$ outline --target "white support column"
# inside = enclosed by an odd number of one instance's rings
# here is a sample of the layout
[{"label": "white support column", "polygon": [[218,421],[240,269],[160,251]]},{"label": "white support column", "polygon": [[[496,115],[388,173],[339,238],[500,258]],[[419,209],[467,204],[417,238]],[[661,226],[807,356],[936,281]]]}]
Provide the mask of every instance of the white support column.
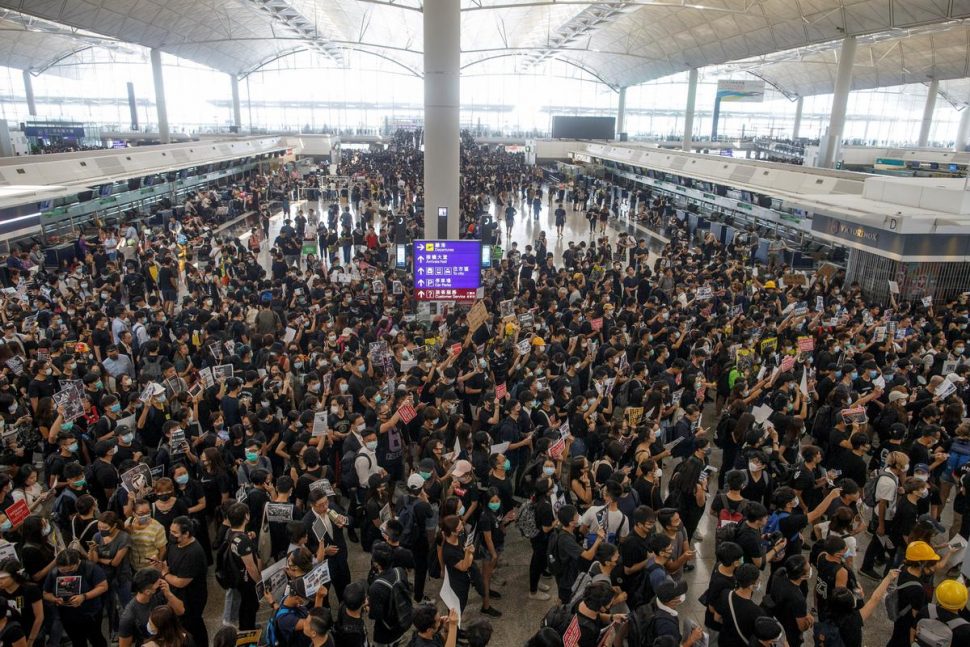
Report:
[{"label": "white support column", "polygon": [[161,51],[154,47],[150,52],[150,57],[152,69],[154,84],[159,136],[162,144],[166,144],[170,143],[170,138],[163,74],[162,66],[160,57]]},{"label": "white support column", "polygon": [[459,116],[460,102],[459,82],[460,59],[460,3],[454,0],[424,0],[423,16],[424,38],[424,194],[424,236],[430,239],[439,239],[439,209],[447,209],[447,239],[456,240],[459,236],[459,182],[460,148]]},{"label": "white support column", "polygon": [[32,82],[32,77],[29,70],[23,70],[23,80],[27,105],[28,109],[28,114],[31,116],[37,116],[37,112],[34,92]]},{"label": "white support column", "polygon": [[919,136],[918,147],[926,147],[927,145],[934,114],[936,101],[938,95],[939,83],[939,79],[932,79],[929,85],[924,110]]},{"label": "white support column", "polygon": [[796,109],[792,134],[792,139],[795,140],[799,139],[801,122],[803,113],[803,97],[799,96],[796,103]]},{"label": "white support column", "polygon": [[233,124],[236,128],[237,132],[242,130],[241,117],[241,107],[239,89],[239,82],[238,77],[234,74],[230,74],[232,103]]},{"label": "white support column", "polygon": [[619,90],[616,124],[616,138],[620,139],[621,134],[625,132],[625,119],[626,87],[621,87]]},{"label": "white support column", "polygon": [[854,36],[844,38],[840,49],[839,62],[828,129],[820,142],[819,166],[825,168],[833,167],[836,155],[841,143],[845,122],[848,96],[851,90],[852,72],[856,50],[856,40]]},{"label": "white support column", "polygon": [[970,136],[970,106],[965,106],[961,113],[961,119],[959,123],[954,149],[955,152],[964,152],[966,148],[968,139]]},{"label": "white support column", "polygon": [[682,144],[682,150],[687,151],[692,151],[692,142],[693,126],[698,78],[698,70],[692,67],[689,73],[689,81],[687,102],[685,110],[684,123],[684,132]]}]

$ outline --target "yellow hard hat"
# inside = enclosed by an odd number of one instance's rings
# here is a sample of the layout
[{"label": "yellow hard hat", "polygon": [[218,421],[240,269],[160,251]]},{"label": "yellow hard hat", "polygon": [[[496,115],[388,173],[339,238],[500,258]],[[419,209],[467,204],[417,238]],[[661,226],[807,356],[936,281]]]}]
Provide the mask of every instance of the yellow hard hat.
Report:
[{"label": "yellow hard hat", "polygon": [[948,579],[941,582],[936,589],[936,595],[937,603],[942,607],[950,611],[957,612],[961,611],[966,607],[968,599],[968,589],[964,584],[956,580]]},{"label": "yellow hard hat", "polygon": [[768,280],[764,285],[765,290],[766,289],[774,289],[778,286],[776,286],[776,282],[773,280]]},{"label": "yellow hard hat", "polygon": [[545,342],[543,338],[536,336],[532,338],[531,344],[534,346],[544,346]]},{"label": "yellow hard hat", "polygon": [[908,561],[937,561],[941,558],[926,542],[920,541],[916,541],[909,544],[906,549],[905,558]]}]

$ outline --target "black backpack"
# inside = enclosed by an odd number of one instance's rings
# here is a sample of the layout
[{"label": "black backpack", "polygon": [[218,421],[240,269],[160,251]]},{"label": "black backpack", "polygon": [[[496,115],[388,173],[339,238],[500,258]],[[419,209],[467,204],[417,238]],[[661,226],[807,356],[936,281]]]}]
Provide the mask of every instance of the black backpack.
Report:
[{"label": "black backpack", "polygon": [[402,533],[399,539],[400,546],[411,549],[416,545],[416,541],[422,536],[424,529],[418,527],[415,512],[416,505],[419,500],[415,497],[408,496],[399,508],[397,512],[397,518],[402,526]]},{"label": "black backpack", "polygon": [[656,598],[656,593],[650,580],[651,573],[659,569],[664,569],[662,565],[655,563],[651,563],[644,569],[638,594],[636,600],[642,605],[648,605]]},{"label": "black backpack", "polygon": [[405,630],[411,627],[413,619],[413,605],[412,600],[413,588],[400,568],[394,568],[389,575],[393,576],[393,582],[389,577],[379,576],[374,582],[389,589],[390,593],[386,605],[386,611],[382,623],[389,629]]},{"label": "black backpack", "polygon": [[230,531],[226,536],[222,544],[218,547],[215,558],[215,577],[220,586],[225,589],[236,588],[242,584],[244,580],[243,573],[243,566],[240,559],[232,550],[232,541],[234,537],[234,532]]},{"label": "black backpack", "polygon": [[[355,465],[357,456],[361,454],[363,448],[355,450],[350,450],[344,453],[340,463],[341,471],[340,484],[345,496],[360,487]],[[364,455],[367,459],[370,467],[372,464],[372,460],[368,454],[364,453]]]},{"label": "black backpack", "polygon": [[547,553],[547,562],[549,573],[557,578],[565,573],[565,565],[559,549],[559,541],[564,532],[558,529],[553,531],[553,535],[548,542]]},{"label": "black backpack", "polygon": [[653,604],[643,604],[628,615],[629,630],[628,637],[628,643],[629,647],[652,647],[655,639],[655,616]]}]

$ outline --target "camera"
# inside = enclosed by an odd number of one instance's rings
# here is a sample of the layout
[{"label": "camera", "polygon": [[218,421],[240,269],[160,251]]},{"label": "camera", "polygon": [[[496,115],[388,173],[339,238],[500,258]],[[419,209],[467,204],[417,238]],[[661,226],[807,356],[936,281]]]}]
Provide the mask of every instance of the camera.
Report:
[{"label": "camera", "polygon": [[785,537],[780,531],[776,531],[771,533],[764,535],[765,542],[770,546],[774,546]]}]

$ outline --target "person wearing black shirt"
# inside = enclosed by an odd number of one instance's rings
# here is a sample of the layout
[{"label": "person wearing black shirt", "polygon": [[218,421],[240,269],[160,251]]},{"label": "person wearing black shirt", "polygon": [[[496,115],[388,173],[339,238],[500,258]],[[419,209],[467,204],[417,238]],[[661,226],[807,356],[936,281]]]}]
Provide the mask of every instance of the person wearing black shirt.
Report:
[{"label": "person wearing black shirt", "polygon": [[540,578],[547,565],[547,551],[548,543],[551,538],[555,521],[555,516],[550,499],[550,492],[552,488],[552,480],[548,478],[540,478],[535,485],[535,492],[532,500],[535,512],[535,524],[538,531],[537,535],[530,539],[532,551],[529,568],[530,599],[549,600],[548,585],[540,584]]},{"label": "person wearing black shirt", "polygon": [[343,601],[339,608],[333,631],[337,644],[343,647],[367,647],[370,643],[368,642],[367,627],[363,617],[363,607],[366,600],[366,587],[364,582],[353,582],[346,587],[343,593]]},{"label": "person wearing black shirt", "polygon": [[[929,495],[929,486],[925,481],[912,477],[907,477],[903,483],[903,495],[898,497],[894,516],[888,523],[888,535],[893,544],[898,547],[904,547],[908,545],[910,535],[915,527],[920,514],[918,507],[921,500]],[[897,560],[901,561],[902,551],[896,550]],[[892,568],[896,564],[889,564],[886,568]]]},{"label": "person wearing black shirt", "polygon": [[241,565],[242,577],[238,586],[234,587],[240,597],[240,601],[238,620],[239,628],[243,630],[256,628],[256,615],[259,605],[259,601],[256,591],[256,584],[261,578],[261,567],[255,543],[248,536],[246,530],[249,519],[249,509],[244,503],[236,503],[231,506],[225,516],[230,525],[230,530],[227,534],[225,540],[230,542],[231,559]]},{"label": "person wearing black shirt", "polygon": [[701,597],[701,601],[705,606],[705,626],[714,638],[721,632],[724,619],[715,608],[725,591],[734,590],[736,586],[735,572],[741,565],[744,553],[740,546],[733,542],[724,541],[717,547],[716,552],[717,566],[712,572],[707,589]]},{"label": "person wearing black shirt", "polygon": [[653,510],[645,505],[641,505],[635,509],[632,518],[632,527],[630,533],[619,543],[620,558],[623,565],[623,589],[627,594],[630,608],[635,608],[640,601],[635,599],[640,587],[649,559],[649,540],[656,524],[656,515]]},{"label": "person wearing black shirt", "polygon": [[819,448],[811,445],[803,448],[801,452],[804,464],[794,473],[792,481],[792,487],[801,501],[803,509],[810,510],[815,508],[823,498],[821,486],[825,483],[826,475],[821,467],[822,453]]},{"label": "person wearing black shirt", "polygon": [[767,615],[761,607],[751,600],[760,575],[759,569],[752,564],[743,564],[735,570],[736,589],[723,591],[715,609],[722,619],[722,629],[718,638],[718,647],[747,647],[750,637],[753,633],[756,620],[760,617]]},{"label": "person wearing black shirt", "polygon": [[800,647],[803,643],[803,635],[812,625],[814,621],[809,611],[806,597],[807,581],[811,578],[813,570],[805,556],[799,554],[788,557],[781,568],[773,575],[770,598],[774,606],[773,613],[784,629],[789,647]]},{"label": "person wearing black shirt", "polygon": [[184,604],[186,610],[181,619],[181,624],[192,637],[196,645],[208,645],[208,635],[203,617],[208,597],[207,584],[207,560],[204,550],[194,537],[194,523],[188,516],[180,516],[173,521],[169,533],[173,542],[167,552],[166,561],[159,564],[162,578],[176,595]]}]

